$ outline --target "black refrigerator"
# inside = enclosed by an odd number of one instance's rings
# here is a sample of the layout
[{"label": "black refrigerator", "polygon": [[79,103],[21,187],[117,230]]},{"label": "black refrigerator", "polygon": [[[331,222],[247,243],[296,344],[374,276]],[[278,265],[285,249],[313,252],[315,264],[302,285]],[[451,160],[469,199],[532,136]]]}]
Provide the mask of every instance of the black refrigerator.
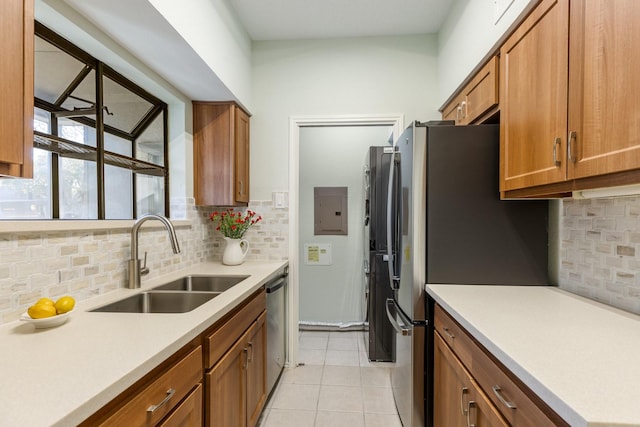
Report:
[{"label": "black refrigerator", "polygon": [[395,358],[395,333],[387,317],[385,308],[386,300],[393,297],[392,291],[388,284],[387,261],[387,211],[386,204],[387,200],[389,168],[393,148],[390,143],[388,146],[370,146],[366,156],[365,171],[365,216],[364,220],[365,230],[365,262],[364,269],[365,285],[364,298],[366,334],[365,343],[369,360],[374,361],[393,362]]},{"label": "black refrigerator", "polygon": [[415,122],[395,142],[389,170],[387,239],[388,263],[388,284],[393,293],[386,303],[387,315],[396,332],[396,362],[391,376],[394,399],[404,427],[432,427],[433,353],[432,304],[426,309],[424,284],[548,285],[548,239],[547,235],[548,205],[547,201],[500,201],[499,196],[499,129],[498,125],[452,126],[445,122],[421,123]]}]

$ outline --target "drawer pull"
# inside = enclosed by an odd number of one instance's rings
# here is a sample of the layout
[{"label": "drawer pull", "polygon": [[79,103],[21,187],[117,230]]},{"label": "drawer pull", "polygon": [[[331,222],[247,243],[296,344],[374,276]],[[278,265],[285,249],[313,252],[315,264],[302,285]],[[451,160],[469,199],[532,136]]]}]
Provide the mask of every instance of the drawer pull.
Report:
[{"label": "drawer pull", "polygon": [[512,402],[506,400],[502,393],[502,391],[500,387],[496,385],[496,386],[491,387],[495,395],[499,400],[500,402],[510,409],[516,409],[516,405]]},{"label": "drawer pull", "polygon": [[[476,409],[476,402],[474,401],[469,401],[466,415],[467,423],[467,427],[476,427],[476,424],[477,420],[476,419],[477,415],[476,413],[474,419],[472,424],[471,421],[471,411],[472,409]],[[476,412],[478,411],[473,411]]]},{"label": "drawer pull", "polygon": [[467,408],[465,408],[464,401],[464,395],[468,393],[468,388],[464,387],[461,389],[460,404],[461,412],[463,416],[466,416],[467,414]]},{"label": "drawer pull", "polygon": [[172,388],[169,388],[166,393],[166,397],[159,403],[156,405],[151,405],[147,410],[147,412],[152,413],[154,412],[168,402],[174,394],[176,390]]},{"label": "drawer pull", "polygon": [[450,330],[446,327],[443,327],[444,334],[449,338],[451,339],[455,339],[455,335],[454,335],[448,331]]},{"label": "drawer pull", "polygon": [[552,151],[553,156],[553,160],[554,166],[558,167],[559,166],[561,165],[561,161],[557,159],[557,147],[562,144],[561,143],[561,138],[558,137],[554,139],[553,146],[553,153]]},{"label": "drawer pull", "polygon": [[250,351],[250,352],[248,356],[248,362],[252,362],[253,360],[253,343],[251,342],[248,343],[248,347]]}]

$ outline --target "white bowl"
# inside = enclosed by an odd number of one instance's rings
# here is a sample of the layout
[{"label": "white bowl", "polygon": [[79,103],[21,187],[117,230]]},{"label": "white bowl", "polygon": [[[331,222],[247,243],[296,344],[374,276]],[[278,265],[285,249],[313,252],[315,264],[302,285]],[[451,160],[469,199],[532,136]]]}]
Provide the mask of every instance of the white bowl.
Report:
[{"label": "white bowl", "polygon": [[23,313],[19,319],[28,323],[32,323],[36,328],[40,329],[56,327],[61,325],[67,321],[69,317],[73,310],[68,312],[50,317],[38,319],[34,319],[29,316],[27,312]]}]

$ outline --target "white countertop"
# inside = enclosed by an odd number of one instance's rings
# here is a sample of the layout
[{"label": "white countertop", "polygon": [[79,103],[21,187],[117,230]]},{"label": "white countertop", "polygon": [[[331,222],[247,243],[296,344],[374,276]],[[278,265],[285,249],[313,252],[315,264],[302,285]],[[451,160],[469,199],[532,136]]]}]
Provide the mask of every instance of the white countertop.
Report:
[{"label": "white countertop", "polygon": [[[68,321],[59,327],[48,329],[34,329],[33,325],[18,321],[2,325],[0,331],[0,426],[64,426],[75,425],[87,418],[203,331],[251,294],[286,265],[285,261],[269,263],[247,262],[239,266],[225,266],[219,263],[205,263],[143,282],[143,288],[135,290],[122,289],[85,301],[78,302]],[[146,314],[87,312],[91,309],[188,274],[251,275],[247,279],[190,312],[177,314]]]},{"label": "white countertop", "polygon": [[588,426],[640,426],[640,401],[638,396],[640,376],[640,317],[578,296],[553,287],[444,285],[426,285],[428,293],[484,346],[573,427]]}]

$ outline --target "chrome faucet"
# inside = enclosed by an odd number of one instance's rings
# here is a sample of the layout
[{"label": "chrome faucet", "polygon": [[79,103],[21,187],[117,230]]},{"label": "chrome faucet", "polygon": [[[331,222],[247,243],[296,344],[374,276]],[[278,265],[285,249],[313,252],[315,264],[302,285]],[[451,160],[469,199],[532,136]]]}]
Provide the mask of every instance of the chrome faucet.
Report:
[{"label": "chrome faucet", "polygon": [[141,261],[138,257],[138,235],[141,225],[146,221],[152,219],[160,221],[165,227],[169,234],[171,246],[174,254],[180,253],[180,249],[173,224],[164,216],[149,214],[139,218],[135,223],[131,231],[131,258],[129,261],[129,277],[128,288],[134,289],[136,288],[140,288],[141,276],[149,273],[149,269],[146,265],[147,257],[147,253],[145,250],[144,263],[141,267]]}]

